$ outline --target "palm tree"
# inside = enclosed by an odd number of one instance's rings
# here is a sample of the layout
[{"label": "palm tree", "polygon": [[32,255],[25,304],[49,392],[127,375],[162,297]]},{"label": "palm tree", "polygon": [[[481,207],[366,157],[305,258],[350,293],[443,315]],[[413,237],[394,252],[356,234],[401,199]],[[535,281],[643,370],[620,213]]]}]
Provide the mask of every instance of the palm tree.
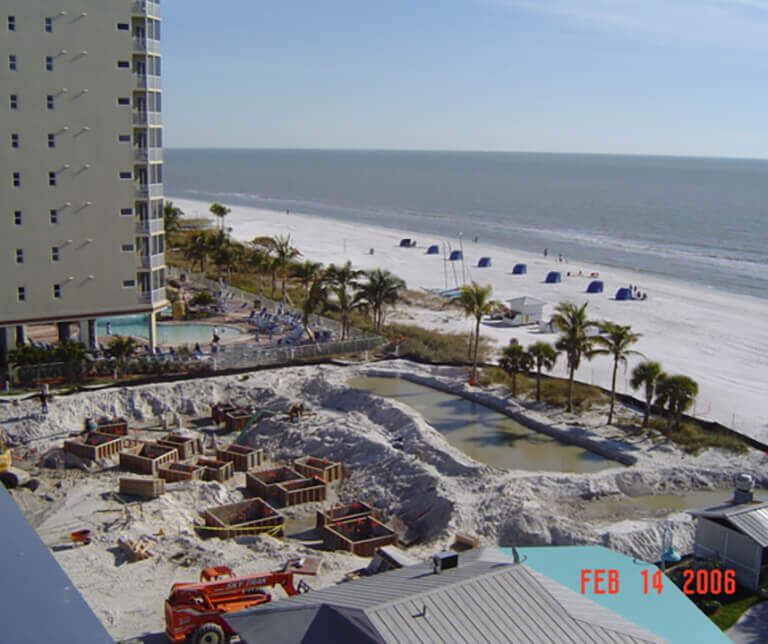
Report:
[{"label": "palm tree", "polygon": [[680,375],[666,377],[660,380],[657,386],[657,403],[663,408],[666,404],[670,422],[674,419],[675,429],[680,430],[681,418],[682,413],[691,406],[698,392],[698,384],[689,377]]},{"label": "palm tree", "polygon": [[472,379],[475,380],[477,375],[477,361],[479,345],[480,325],[483,316],[489,315],[494,305],[490,298],[492,291],[492,285],[481,286],[472,280],[471,285],[465,285],[461,287],[461,292],[457,301],[459,305],[463,308],[467,317],[474,317],[476,322],[474,334],[474,343],[472,373]]},{"label": "palm tree", "polygon": [[383,326],[386,305],[396,305],[401,296],[401,291],[406,288],[405,282],[388,271],[380,269],[376,269],[366,273],[368,281],[360,285],[360,290],[355,298],[370,308],[375,329],[379,332]]},{"label": "palm tree", "polygon": [[327,301],[327,283],[323,277],[317,276],[312,282],[308,290],[307,296],[302,305],[302,325],[306,333],[310,340],[314,341],[314,334],[310,327],[311,317],[316,311],[320,307],[325,305]]},{"label": "palm tree", "polygon": [[164,228],[166,235],[171,232],[175,232],[181,230],[180,219],[184,214],[179,207],[174,206],[172,201],[166,200],[164,204],[163,212]]},{"label": "palm tree", "polygon": [[220,225],[220,229],[223,234],[224,228],[224,222],[225,218],[232,210],[216,202],[215,202],[209,207],[209,211],[216,216],[219,217]]},{"label": "palm tree", "polygon": [[613,359],[611,398],[608,419],[608,424],[612,424],[615,402],[616,379],[619,362],[626,367],[628,357],[642,354],[628,348],[639,340],[641,334],[633,333],[629,325],[621,325],[608,321],[604,321],[598,325],[603,334],[594,338],[594,343],[602,348],[592,350],[592,355],[610,355]]},{"label": "palm tree", "polygon": [[286,274],[287,269],[292,259],[302,254],[299,251],[291,246],[291,238],[289,234],[282,236],[276,236],[273,238],[274,242],[274,250],[275,272],[281,274],[281,300],[285,299],[287,277]]},{"label": "palm tree", "polygon": [[209,234],[203,232],[199,232],[190,239],[185,246],[183,251],[185,259],[189,260],[194,268],[194,263],[199,261],[201,273],[205,273],[205,263],[207,259],[210,248]]},{"label": "palm tree", "polygon": [[118,367],[118,374],[122,373],[128,359],[132,356],[136,349],[136,343],[133,337],[127,336],[115,336],[106,351],[106,353],[116,360]]},{"label": "palm tree", "polygon": [[554,366],[557,360],[558,352],[551,344],[541,341],[529,347],[528,352],[532,358],[536,369],[537,376],[536,395],[536,401],[541,402],[541,375],[542,369],[551,370]]},{"label": "palm tree", "polygon": [[503,351],[502,357],[500,361],[500,366],[504,371],[512,376],[512,396],[516,398],[516,374],[530,371],[533,361],[532,356],[522,347],[514,339]]},{"label": "palm tree", "polygon": [[650,415],[652,401],[655,395],[657,386],[666,376],[662,370],[661,366],[658,362],[646,361],[637,365],[633,370],[630,383],[633,389],[638,389],[643,386],[645,387],[645,397],[646,403],[642,427],[647,427]]},{"label": "palm tree", "polygon": [[268,252],[259,248],[254,249],[251,249],[247,256],[248,265],[258,274],[258,279],[259,291],[262,292],[263,274],[270,271],[270,258]]},{"label": "palm tree", "polygon": [[297,277],[304,286],[305,290],[305,297],[309,295],[310,287],[321,274],[322,268],[322,264],[318,262],[313,262],[308,259],[294,268],[294,276]]},{"label": "palm tree", "polygon": [[583,355],[589,359],[592,348],[592,341],[587,334],[588,330],[597,324],[586,317],[587,302],[580,307],[570,303],[561,303],[556,308],[552,320],[562,334],[555,346],[559,351],[565,351],[567,358],[569,371],[568,398],[567,409],[569,413],[573,411],[572,398],[574,375],[580,364]]},{"label": "palm tree", "polygon": [[228,279],[231,275],[232,271],[237,269],[242,258],[243,254],[243,248],[238,244],[225,243],[219,246],[214,252],[213,259],[218,268],[224,267],[227,271]]},{"label": "palm tree", "polygon": [[346,338],[348,334],[350,325],[349,315],[354,308],[358,305],[349,289],[358,287],[356,279],[364,273],[360,270],[353,269],[350,261],[347,261],[343,266],[339,267],[331,264],[326,271],[326,277],[330,283],[333,291],[336,296],[340,312],[342,329],[342,340]]}]

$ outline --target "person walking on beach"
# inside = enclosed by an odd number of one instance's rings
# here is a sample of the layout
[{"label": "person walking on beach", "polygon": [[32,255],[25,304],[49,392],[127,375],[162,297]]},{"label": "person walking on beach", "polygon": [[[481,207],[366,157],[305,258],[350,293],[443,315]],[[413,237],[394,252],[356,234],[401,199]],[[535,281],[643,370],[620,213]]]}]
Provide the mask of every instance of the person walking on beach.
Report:
[{"label": "person walking on beach", "polygon": [[47,415],[48,411],[48,406],[49,392],[47,384],[42,384],[40,394],[41,408],[41,412],[43,416]]},{"label": "person walking on beach", "polygon": [[543,252],[544,257],[547,257],[548,255],[548,248],[545,248]]},{"label": "person walking on beach", "polygon": [[112,334],[111,327],[111,323],[112,322],[108,321],[106,323],[106,335],[111,336]]}]

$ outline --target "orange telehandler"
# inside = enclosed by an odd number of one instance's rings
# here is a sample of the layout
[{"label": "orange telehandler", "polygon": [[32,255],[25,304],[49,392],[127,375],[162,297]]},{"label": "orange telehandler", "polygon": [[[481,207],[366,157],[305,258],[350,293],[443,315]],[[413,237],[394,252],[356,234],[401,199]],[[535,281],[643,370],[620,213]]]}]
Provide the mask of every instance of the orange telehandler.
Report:
[{"label": "orange telehandler", "polygon": [[234,633],[221,618],[222,614],[241,610],[271,601],[271,595],[261,588],[280,585],[289,597],[306,592],[311,589],[303,580],[295,587],[293,581],[293,572],[271,572],[239,577],[227,566],[208,567],[201,572],[200,583],[178,583],[173,585],[165,606],[166,635],[174,643],[187,641],[193,644],[225,644]]}]

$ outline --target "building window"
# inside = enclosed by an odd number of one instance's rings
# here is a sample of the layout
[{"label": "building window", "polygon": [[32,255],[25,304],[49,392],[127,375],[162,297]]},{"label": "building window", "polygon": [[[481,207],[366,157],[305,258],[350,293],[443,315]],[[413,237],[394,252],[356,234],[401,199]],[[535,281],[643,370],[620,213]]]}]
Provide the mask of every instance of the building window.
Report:
[{"label": "building window", "polygon": [[56,186],[57,184],[57,180],[56,173],[52,171],[48,173],[49,177],[48,179],[49,181],[49,186]]},{"label": "building window", "polygon": [[53,224],[57,224],[58,222],[58,211],[55,209],[51,209],[49,212],[50,223]]},{"label": "building window", "polygon": [[134,280],[123,280],[122,284],[124,288],[134,288],[136,285],[136,281]]},{"label": "building window", "polygon": [[118,137],[118,141],[121,143],[130,143],[131,138],[130,134],[120,134]]},{"label": "building window", "polygon": [[130,68],[130,62],[125,60],[119,60],[117,63],[117,67],[120,68]]},{"label": "building window", "polygon": [[123,208],[120,210],[120,214],[126,216],[132,216],[133,214],[133,209],[131,208]]},{"label": "building window", "polygon": [[130,105],[130,98],[126,97],[119,97],[117,100],[118,105]]},{"label": "building window", "polygon": [[53,287],[53,296],[56,300],[57,299],[61,298],[61,285],[59,284],[54,284]]},{"label": "building window", "polygon": [[9,55],[9,71],[17,71],[17,59],[16,55]]},{"label": "building window", "polygon": [[14,224],[18,226],[22,226],[22,211],[18,210],[17,210],[15,211],[14,212]]},{"label": "building window", "polygon": [[55,100],[53,95],[47,95],[47,109],[52,111],[55,107]]},{"label": "building window", "polygon": [[55,262],[59,262],[59,247],[52,247],[51,250],[51,260]]},{"label": "building window", "polygon": [[24,262],[24,254],[23,249],[16,249],[16,263],[19,264],[23,264]]},{"label": "building window", "polygon": [[10,31],[15,31],[16,29],[16,21],[15,16],[8,16],[7,23],[9,32]]},{"label": "building window", "polygon": [[12,133],[11,136],[11,147],[14,148],[18,148],[19,146],[19,137],[18,133]]},{"label": "building window", "polygon": [[53,71],[53,57],[50,56],[46,56],[45,61],[45,67],[46,71]]},{"label": "building window", "polygon": [[52,18],[46,16],[45,21],[45,32],[50,33],[52,32]]},{"label": "building window", "polygon": [[121,179],[131,179],[132,177],[132,172],[128,171],[124,171],[119,173],[120,180]]},{"label": "building window", "polygon": [[26,297],[25,291],[25,287],[18,287],[17,290],[17,299],[20,303],[21,302],[25,301]]},{"label": "building window", "polygon": [[128,23],[117,23],[117,30],[122,30],[126,31],[130,30],[130,27]]},{"label": "building window", "polygon": [[15,94],[11,94],[10,97],[10,109],[14,110],[18,109],[18,96]]},{"label": "building window", "polygon": [[19,172],[13,172],[12,179],[12,183],[14,187],[20,187],[21,183],[20,174]]},{"label": "building window", "polygon": [[121,251],[126,252],[133,252],[134,250],[134,245],[132,244],[122,244],[121,247]]},{"label": "building window", "polygon": [[50,133],[49,132],[47,141],[48,143],[48,148],[55,148],[55,134]]}]

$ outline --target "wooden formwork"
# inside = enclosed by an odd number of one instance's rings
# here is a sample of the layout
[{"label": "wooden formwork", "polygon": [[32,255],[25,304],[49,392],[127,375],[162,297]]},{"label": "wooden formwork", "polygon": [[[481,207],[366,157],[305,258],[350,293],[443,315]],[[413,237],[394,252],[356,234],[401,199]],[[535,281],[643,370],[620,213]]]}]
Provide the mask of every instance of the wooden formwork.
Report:
[{"label": "wooden formwork", "polygon": [[71,440],[64,441],[63,450],[86,459],[95,460],[108,458],[120,452],[124,449],[124,439],[120,436],[98,432],[89,432],[84,437]]},{"label": "wooden formwork", "polygon": [[224,420],[224,414],[230,412],[238,410],[235,406],[229,404],[221,403],[216,403],[211,405],[211,418],[214,422],[219,423]]},{"label": "wooden formwork", "polygon": [[326,482],[317,477],[313,477],[292,481],[288,481],[278,484],[279,498],[281,505],[285,507],[304,503],[324,501],[326,498]]},{"label": "wooden formwork", "polygon": [[152,499],[157,497],[165,492],[165,480],[157,478],[119,478],[119,493],[132,496],[137,496]]},{"label": "wooden formwork", "polygon": [[326,547],[332,549],[339,549],[348,551],[359,556],[370,557],[374,555],[377,548],[395,543],[397,536],[393,531],[370,516],[342,522],[326,524],[322,532],[323,540]]},{"label": "wooden formwork", "polygon": [[203,453],[202,442],[200,438],[192,437],[186,437],[172,433],[157,441],[158,444],[178,449],[177,450],[182,461]]},{"label": "wooden formwork", "polygon": [[228,432],[241,431],[245,426],[253,415],[253,412],[242,409],[237,409],[232,411],[228,411],[223,414],[226,429]]},{"label": "wooden formwork", "polygon": [[306,478],[288,466],[277,467],[279,468],[246,473],[246,488],[262,498],[272,500],[280,500],[279,484],[290,481],[296,481]]},{"label": "wooden formwork", "polygon": [[122,418],[104,418],[95,419],[85,418],[85,429],[88,430],[89,421],[95,422],[97,427],[96,431],[103,433],[121,436],[126,436],[128,433],[128,425],[126,419]]},{"label": "wooden formwork", "polygon": [[350,504],[337,506],[325,511],[317,511],[316,516],[316,528],[321,531],[327,524],[332,523],[357,519],[372,515],[372,509],[369,505],[359,502],[354,502]]},{"label": "wooden formwork", "polygon": [[306,456],[294,460],[294,469],[307,477],[317,476],[328,483],[341,479],[342,477],[343,465],[339,462],[334,462],[327,459],[322,459],[310,456]]},{"label": "wooden formwork", "polygon": [[189,465],[181,463],[171,463],[168,465],[158,468],[158,476],[168,482],[172,482],[186,480],[199,480],[203,478],[204,468],[198,465]]},{"label": "wooden formwork", "polygon": [[229,479],[234,475],[234,469],[232,463],[227,461],[217,460],[212,459],[198,458],[195,465],[203,468],[203,480],[209,481],[214,480],[220,482],[224,482]]},{"label": "wooden formwork", "polygon": [[263,449],[262,449],[233,443],[224,449],[216,449],[216,458],[220,460],[228,461],[233,464],[235,471],[246,471],[262,465],[263,459]]},{"label": "wooden formwork", "polygon": [[120,454],[120,467],[141,474],[156,475],[158,472],[158,468],[178,460],[178,451],[174,448],[154,443],[141,443],[133,447],[124,449]]},{"label": "wooden formwork", "polygon": [[285,518],[264,500],[257,498],[234,504],[210,508],[203,512],[203,517],[207,526],[215,529],[210,533],[223,539],[248,534],[260,534],[267,533],[273,536],[282,536],[284,532]]}]

